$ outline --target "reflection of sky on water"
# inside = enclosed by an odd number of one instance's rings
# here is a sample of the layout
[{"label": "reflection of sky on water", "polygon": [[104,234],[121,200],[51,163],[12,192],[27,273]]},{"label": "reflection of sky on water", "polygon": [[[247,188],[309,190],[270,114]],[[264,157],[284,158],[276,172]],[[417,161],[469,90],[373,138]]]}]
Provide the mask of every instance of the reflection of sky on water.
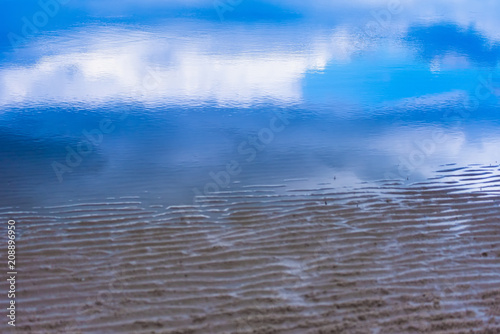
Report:
[{"label": "reflection of sky on water", "polygon": [[[496,107],[500,88],[498,60],[500,54],[499,3],[490,2],[477,6],[468,1],[406,1],[398,13],[387,16],[388,1],[315,2],[289,1],[244,1],[226,14],[221,23],[211,1],[167,2],[148,1],[141,3],[108,1],[67,4],[46,28],[28,39],[14,52],[3,39],[0,72],[0,139],[2,143],[3,176],[24,192],[49,190],[62,196],[76,187],[90,193],[98,187],[100,193],[145,191],[158,193],[189,193],[191,188],[210,181],[209,172],[216,171],[233,159],[241,159],[237,146],[267,125],[275,112],[287,116],[291,122],[244,170],[237,180],[252,183],[277,183],[286,178],[340,175],[349,173],[359,180],[381,179],[388,173],[411,177],[428,176],[442,163],[492,163],[499,161]],[[82,131],[94,129],[104,117],[112,119],[117,128],[59,184],[50,164],[54,161],[64,162],[67,144],[75,148],[82,139]],[[399,173],[398,168],[418,150],[425,151],[425,144],[434,148],[416,168]],[[467,109],[469,115],[456,119],[445,116],[478,102],[478,108]],[[1,27],[3,31],[20,32],[11,16]],[[446,141],[430,143],[436,130],[446,135]],[[119,120],[126,106],[133,106],[127,120]],[[373,32],[366,29],[377,18],[382,21]],[[40,9],[26,5],[23,16]],[[190,13],[190,18],[173,18],[173,12],[180,16]]]},{"label": "reflection of sky on water", "polygon": [[[287,45],[285,36],[278,36],[272,27],[262,27],[262,40],[247,28],[241,27],[239,31],[227,31],[200,24],[190,23],[158,27],[151,31],[137,31],[127,28],[93,28],[76,32],[83,39],[56,42],[49,46],[54,49],[54,54],[40,57],[35,63],[20,67],[6,68],[2,71],[3,85],[1,102],[8,103],[38,100],[53,103],[69,102],[98,103],[117,99],[130,98],[141,102],[168,105],[189,104],[194,106],[206,102],[214,102],[220,105],[235,103],[247,105],[254,101],[267,100],[279,103],[295,103],[301,101],[300,80],[307,71],[321,68],[324,63],[319,50],[301,50],[299,46]],[[39,48],[46,47],[46,42],[40,42]],[[302,41],[307,41],[309,36],[303,36]]]}]

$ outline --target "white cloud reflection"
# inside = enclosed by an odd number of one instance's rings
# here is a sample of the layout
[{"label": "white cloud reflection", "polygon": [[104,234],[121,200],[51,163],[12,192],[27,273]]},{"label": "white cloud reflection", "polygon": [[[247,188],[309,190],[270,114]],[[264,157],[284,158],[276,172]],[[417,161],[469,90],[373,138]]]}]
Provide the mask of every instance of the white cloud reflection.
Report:
[{"label": "white cloud reflection", "polygon": [[[382,34],[372,39],[361,35],[367,22],[375,19],[369,14],[373,10],[385,10],[391,2],[387,0],[336,2],[275,1],[268,2],[309,15],[320,12],[332,14],[340,8],[354,8],[363,14],[358,22],[342,23],[339,13],[334,17],[340,21],[334,28],[312,28],[306,23],[293,25],[281,24],[255,26],[236,23],[222,25],[194,22],[149,29],[114,27],[91,27],[57,32],[49,37],[40,37],[20,52],[34,53],[40,56],[28,65],[14,58],[15,65],[5,64],[0,70],[0,105],[77,103],[96,104],[128,99],[148,103],[167,105],[195,105],[210,103],[222,106],[246,106],[270,101],[282,105],[303,103],[303,84],[307,73],[324,70],[331,63],[349,63],[362,51],[386,48],[387,52],[403,56],[406,45],[402,44],[400,38],[414,24],[445,22],[465,28],[473,27],[492,43],[500,40],[500,27],[497,17],[500,12],[500,4],[495,1],[486,1],[479,6],[468,1],[403,1],[403,12],[392,16],[389,28],[381,30]],[[427,64],[429,71],[435,73],[445,70],[462,69],[473,66],[467,55],[450,53],[436,56]],[[201,1],[188,2],[185,6],[208,6],[209,2]],[[111,6],[114,1],[105,1],[101,4],[93,2],[92,7]],[[128,1],[121,6],[138,5],[133,1]],[[147,1],[148,6],[159,5],[154,1]],[[380,42],[382,36],[386,42]],[[174,1],[170,5],[179,3]]]},{"label": "white cloud reflection", "polygon": [[[265,38],[259,41],[249,41],[244,33],[217,35],[202,38],[194,36],[184,38],[171,34],[163,35],[144,33],[134,40],[128,36],[137,32],[120,29],[113,32],[108,27],[106,31],[87,31],[88,37],[68,43],[53,41],[52,45],[56,50],[55,54],[43,56],[32,65],[5,67],[0,70],[1,86],[0,104],[4,104],[41,101],[50,103],[83,102],[96,103],[119,99],[133,99],[148,103],[177,104],[211,102],[221,105],[229,105],[235,103],[242,105],[269,100],[282,104],[297,103],[301,98],[301,79],[307,71],[321,70],[329,59],[326,54],[327,45],[316,45],[311,50],[303,49],[294,50],[294,44],[289,47],[275,38]],[[110,39],[114,41],[109,45],[105,42]],[[270,28],[263,36],[273,32]]]}]

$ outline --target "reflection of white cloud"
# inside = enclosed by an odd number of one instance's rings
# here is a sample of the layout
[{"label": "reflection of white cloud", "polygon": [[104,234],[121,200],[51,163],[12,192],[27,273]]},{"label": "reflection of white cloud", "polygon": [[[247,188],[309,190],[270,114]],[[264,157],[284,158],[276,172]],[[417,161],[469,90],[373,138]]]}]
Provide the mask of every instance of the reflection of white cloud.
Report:
[{"label": "reflection of white cloud", "polygon": [[455,130],[449,130],[445,128],[425,128],[407,128],[395,131],[393,129],[388,133],[372,140],[369,146],[370,150],[381,153],[396,164],[393,168],[387,171],[402,178],[413,175],[420,175],[427,178],[434,176],[437,167],[442,164],[452,162],[461,165],[466,165],[472,162],[483,161],[481,160],[474,160],[476,155],[463,155],[464,150],[473,151],[466,148],[473,145],[467,142],[463,133]]},{"label": "reflection of white cloud", "polygon": [[[308,71],[323,71],[330,63],[348,63],[361,51],[383,49],[392,56],[403,57],[402,52],[407,46],[403,45],[400,38],[410,26],[427,21],[453,23],[463,27],[475,26],[491,41],[499,40],[500,25],[496,17],[500,4],[489,1],[479,6],[463,0],[453,2],[422,0],[402,1],[403,11],[386,18],[380,11],[388,11],[390,0],[317,1],[313,2],[269,0],[267,1],[309,15],[331,13],[338,23],[334,29],[310,29],[310,25],[260,25],[253,28],[240,24],[191,23],[161,27],[156,32],[114,28],[87,28],[80,32],[71,30],[51,39],[41,39],[30,47],[42,56],[33,64],[0,68],[0,106],[15,103],[58,103],[73,102],[96,103],[128,98],[150,103],[179,104],[207,102],[222,105],[237,104],[241,106],[271,100],[276,103],[287,105],[302,102],[302,80]],[[466,55],[449,54],[435,57],[429,65],[431,72],[469,68],[472,64]],[[366,31],[366,24],[374,20],[373,11],[379,12],[378,18],[390,20],[372,39]],[[195,0],[188,2],[174,1],[170,3],[196,8],[213,4],[209,1]],[[115,6],[116,0],[107,0],[102,2],[93,2],[93,6]],[[349,8],[357,13],[339,17],[339,8]],[[120,2],[124,7],[141,5],[136,1]],[[156,0],[143,2],[147,6],[160,5]],[[51,55],[46,54],[45,44],[50,44]]]},{"label": "reflection of white cloud", "polygon": [[463,104],[467,101],[468,97],[467,92],[463,91],[452,91],[451,92],[423,95],[409,98],[405,98],[395,101],[389,105],[393,108],[399,108],[403,110],[407,110],[422,109],[428,107],[448,107],[463,108]]},{"label": "reflection of white cloud", "polygon": [[[74,51],[71,45],[52,43],[60,51],[54,55],[41,57],[34,65],[1,69],[2,93],[0,100],[2,104],[27,101],[88,102],[106,101],[120,97],[130,97],[146,102],[179,103],[190,101],[212,101],[223,105],[234,103],[246,104],[255,101],[271,99],[279,103],[295,103],[301,100],[301,80],[306,71],[323,69],[328,60],[325,45],[316,45],[313,50],[299,49],[294,52],[280,46],[277,40],[265,38],[264,45],[245,45],[245,36],[227,35],[222,37],[212,36],[213,40],[191,37],[184,41],[177,36],[162,36],[145,34],[135,41],[123,34],[134,34],[134,31],[120,31],[104,33],[90,31],[86,33],[93,37],[78,41],[86,47],[76,46]],[[112,39],[113,43],[107,46],[106,41]],[[238,46],[232,50],[227,45]]]},{"label": "reflection of white cloud", "polygon": [[402,178],[409,176],[412,180],[417,174],[426,178],[435,176],[435,172],[444,164],[454,163],[458,166],[466,166],[470,164],[497,164],[500,160],[500,153],[498,149],[500,142],[500,137],[496,134],[497,130],[493,127],[482,127],[475,129],[469,129],[466,133],[459,129],[451,129],[436,127],[416,127],[397,130],[392,129],[384,135],[372,139],[368,147],[371,151],[378,152],[397,165],[387,171]]},{"label": "reflection of white cloud", "polygon": [[430,66],[430,71],[436,73],[442,71],[450,70],[465,69],[471,68],[472,66],[468,59],[464,55],[448,54],[444,54],[446,55],[436,57],[431,61]]},{"label": "reflection of white cloud", "polygon": [[391,16],[391,21],[402,23],[407,26],[417,23],[431,23],[442,22],[455,24],[466,29],[472,26],[491,41],[500,42],[500,22],[497,17],[500,12],[500,2],[496,0],[486,0],[481,2],[479,6],[477,2],[466,0],[456,0],[452,1],[444,0],[343,0],[339,1],[321,0],[312,1],[290,0],[268,0],[268,2],[279,4],[286,7],[292,7],[295,11],[314,16],[319,14],[334,17],[339,15],[335,13],[344,13],[345,8],[349,8],[357,12],[364,13],[364,17],[370,18],[370,11],[382,12],[388,10],[392,4],[401,4],[401,12]]}]

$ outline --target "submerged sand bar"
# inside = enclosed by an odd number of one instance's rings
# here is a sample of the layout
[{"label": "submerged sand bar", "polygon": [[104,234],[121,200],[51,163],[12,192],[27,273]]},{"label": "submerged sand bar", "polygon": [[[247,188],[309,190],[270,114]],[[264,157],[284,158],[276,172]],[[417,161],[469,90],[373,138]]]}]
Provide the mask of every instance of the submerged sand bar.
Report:
[{"label": "submerged sand bar", "polygon": [[20,230],[18,252],[18,329],[24,333],[343,333],[467,333],[500,333],[500,175],[498,166],[470,166],[463,169],[442,170],[433,180],[410,185],[389,181],[348,189],[325,185],[317,189],[257,187],[199,198],[198,205],[170,207],[146,205],[147,199],[135,198],[48,207],[19,212],[14,208],[2,208],[1,216],[15,216]]}]

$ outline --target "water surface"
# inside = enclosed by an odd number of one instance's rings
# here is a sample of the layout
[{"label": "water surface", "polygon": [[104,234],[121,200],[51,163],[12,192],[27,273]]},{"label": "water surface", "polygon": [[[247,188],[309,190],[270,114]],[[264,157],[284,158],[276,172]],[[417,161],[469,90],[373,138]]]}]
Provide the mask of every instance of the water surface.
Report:
[{"label": "water surface", "polygon": [[[386,179],[396,179],[410,182],[431,177],[443,165],[495,164],[499,159],[497,110],[500,87],[498,60],[500,49],[496,5],[480,6],[464,2],[452,4],[443,1],[411,3],[351,1],[347,3],[245,2],[224,11],[210,2],[123,4],[109,1],[62,5],[46,25],[31,31],[15,18],[5,22],[0,72],[1,174],[5,204],[25,206],[126,196],[141,196],[166,204],[192,203],[196,196],[257,184],[280,185],[291,179],[308,179],[313,185],[338,180],[339,187]],[[14,9],[30,18],[42,9],[37,5]]]}]

